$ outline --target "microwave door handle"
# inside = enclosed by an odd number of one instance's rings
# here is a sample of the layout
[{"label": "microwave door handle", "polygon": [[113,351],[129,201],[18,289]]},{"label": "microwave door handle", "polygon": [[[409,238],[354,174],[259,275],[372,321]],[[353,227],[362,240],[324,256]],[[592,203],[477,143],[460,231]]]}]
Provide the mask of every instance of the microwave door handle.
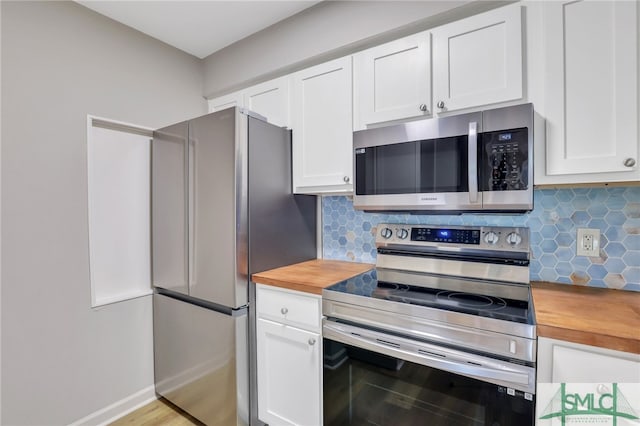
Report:
[{"label": "microwave door handle", "polygon": [[470,122],[468,132],[468,175],[469,197],[470,204],[476,204],[478,200],[478,180],[477,141],[477,122]]}]

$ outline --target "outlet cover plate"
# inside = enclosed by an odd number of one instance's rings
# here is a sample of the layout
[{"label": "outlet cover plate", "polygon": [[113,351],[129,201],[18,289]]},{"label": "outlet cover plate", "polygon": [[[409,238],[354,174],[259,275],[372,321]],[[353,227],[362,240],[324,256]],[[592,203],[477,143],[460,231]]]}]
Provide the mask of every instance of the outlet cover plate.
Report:
[{"label": "outlet cover plate", "polygon": [[581,228],[577,228],[576,254],[579,256],[585,256],[594,257],[599,256],[600,246],[600,229]]}]

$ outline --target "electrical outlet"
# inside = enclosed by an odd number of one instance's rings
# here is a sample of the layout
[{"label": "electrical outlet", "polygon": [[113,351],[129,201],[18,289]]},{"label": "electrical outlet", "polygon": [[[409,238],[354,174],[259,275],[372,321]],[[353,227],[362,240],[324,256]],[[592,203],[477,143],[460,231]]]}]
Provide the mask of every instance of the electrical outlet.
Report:
[{"label": "electrical outlet", "polygon": [[577,233],[577,244],[576,244],[578,256],[587,256],[592,257],[599,256],[600,242],[600,229],[578,228]]}]

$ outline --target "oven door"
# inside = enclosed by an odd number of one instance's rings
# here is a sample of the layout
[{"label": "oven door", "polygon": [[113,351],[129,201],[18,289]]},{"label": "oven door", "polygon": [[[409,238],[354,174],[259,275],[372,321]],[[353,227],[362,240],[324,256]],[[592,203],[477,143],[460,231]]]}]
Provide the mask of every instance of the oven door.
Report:
[{"label": "oven door", "polygon": [[535,368],[524,366],[404,338],[325,319],[323,328],[324,342],[324,422],[328,425],[405,425],[456,426],[485,425],[489,426],[534,425],[535,402]]}]

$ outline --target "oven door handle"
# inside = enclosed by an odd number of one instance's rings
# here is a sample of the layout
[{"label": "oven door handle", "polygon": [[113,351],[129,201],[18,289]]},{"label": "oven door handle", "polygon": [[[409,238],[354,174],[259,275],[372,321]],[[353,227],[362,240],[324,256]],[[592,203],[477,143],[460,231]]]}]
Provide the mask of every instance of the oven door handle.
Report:
[{"label": "oven door handle", "polygon": [[420,342],[414,342],[410,340],[358,328],[342,324],[336,326],[327,321],[323,325],[323,337],[365,349],[446,371],[469,376],[494,383],[499,382],[503,384],[516,384],[520,388],[533,393],[533,386],[531,376],[526,371],[520,372],[510,368],[507,362],[501,363],[500,368],[482,365],[484,361],[473,355]]}]

